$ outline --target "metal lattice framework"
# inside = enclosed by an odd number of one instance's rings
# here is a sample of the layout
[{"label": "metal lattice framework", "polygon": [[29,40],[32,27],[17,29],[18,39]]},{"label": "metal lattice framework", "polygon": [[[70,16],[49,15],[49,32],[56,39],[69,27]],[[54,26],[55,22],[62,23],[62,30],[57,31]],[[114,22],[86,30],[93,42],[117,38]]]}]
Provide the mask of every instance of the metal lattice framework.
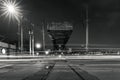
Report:
[{"label": "metal lattice framework", "polygon": [[54,23],[48,24],[47,29],[48,29],[48,33],[53,43],[54,49],[55,50],[64,50],[65,48],[65,46],[68,41],[73,30],[73,26],[70,24],[66,22],[62,23]]}]

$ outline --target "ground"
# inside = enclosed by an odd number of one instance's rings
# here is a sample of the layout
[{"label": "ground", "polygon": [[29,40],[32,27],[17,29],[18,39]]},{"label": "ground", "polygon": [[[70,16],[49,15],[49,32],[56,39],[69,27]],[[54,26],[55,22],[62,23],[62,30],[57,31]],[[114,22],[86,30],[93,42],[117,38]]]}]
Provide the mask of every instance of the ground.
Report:
[{"label": "ground", "polygon": [[119,77],[120,71],[120,59],[69,59],[62,58],[56,59],[51,59],[45,58],[47,59],[38,58],[40,59],[32,60],[25,60],[27,61],[15,59],[13,60],[3,61],[5,60],[0,60],[0,80],[120,80],[120,75]]}]

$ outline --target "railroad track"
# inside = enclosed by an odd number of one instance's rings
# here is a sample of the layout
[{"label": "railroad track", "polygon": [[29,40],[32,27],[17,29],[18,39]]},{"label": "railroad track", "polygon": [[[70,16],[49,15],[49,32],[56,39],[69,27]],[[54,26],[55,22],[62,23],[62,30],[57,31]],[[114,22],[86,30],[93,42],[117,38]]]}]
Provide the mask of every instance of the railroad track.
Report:
[{"label": "railroad track", "polygon": [[95,76],[94,76],[83,70],[78,67],[80,66],[75,66],[68,64],[68,65],[73,72],[81,79],[79,80],[101,80],[99,79]]},{"label": "railroad track", "polygon": [[[62,68],[64,69],[62,71],[66,69],[63,67],[66,66],[67,68],[69,73],[73,73],[74,74],[75,73],[74,77],[76,75],[77,78],[78,76],[78,80],[99,80],[97,77],[92,75],[85,71],[81,69],[80,70],[80,65],[73,65],[64,60],[65,61],[61,60],[63,61],[56,61],[55,63],[49,64],[44,67],[45,68],[41,70],[34,74],[27,77],[21,80],[48,80],[46,79],[50,80],[47,78],[51,77],[49,75],[53,73],[51,72],[55,73],[54,72],[57,68],[59,69],[60,67],[58,68],[58,66],[54,66],[57,64],[60,64],[58,65],[63,64],[64,66],[61,67]],[[59,75],[57,76],[53,76],[56,77],[61,76]],[[56,73],[56,74],[60,74],[58,73],[60,72]],[[64,73],[66,76],[67,74],[66,72],[66,74]],[[61,80],[64,80],[64,76],[63,79]],[[51,79],[54,80],[54,79],[55,78]]]},{"label": "railroad track", "polygon": [[79,80],[85,80],[83,76],[80,75],[78,71],[74,68],[72,66],[68,65],[73,72],[81,79]]},{"label": "railroad track", "polygon": [[21,80],[46,80],[48,77],[53,68],[55,64],[56,63],[52,63],[52,64],[45,65],[43,69],[39,71],[32,75],[30,75],[27,77],[26,77],[23,79]]}]

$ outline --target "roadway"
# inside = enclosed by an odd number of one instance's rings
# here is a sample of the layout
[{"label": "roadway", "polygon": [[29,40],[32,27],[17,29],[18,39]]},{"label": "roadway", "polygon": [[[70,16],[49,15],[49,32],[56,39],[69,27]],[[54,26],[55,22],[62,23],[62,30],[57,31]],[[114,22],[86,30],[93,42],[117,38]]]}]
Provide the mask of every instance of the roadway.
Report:
[{"label": "roadway", "polygon": [[0,80],[120,80],[120,75],[119,77],[120,71],[120,59],[65,59],[61,58],[57,59],[47,59],[46,57],[46,61],[44,58],[44,60],[40,59],[36,60],[31,60],[27,59],[27,61],[22,60],[18,60],[17,58],[16,62],[14,58],[14,61],[0,61]]}]

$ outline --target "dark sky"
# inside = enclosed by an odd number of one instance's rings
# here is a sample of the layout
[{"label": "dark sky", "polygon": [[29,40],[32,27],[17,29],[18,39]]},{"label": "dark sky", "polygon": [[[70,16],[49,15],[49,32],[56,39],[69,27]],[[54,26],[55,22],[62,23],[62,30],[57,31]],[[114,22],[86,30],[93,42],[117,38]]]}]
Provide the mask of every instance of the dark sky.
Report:
[{"label": "dark sky", "polygon": [[[60,22],[67,21],[72,23],[74,28],[73,32],[69,41],[68,44],[85,44],[85,26],[82,25],[82,15],[85,15],[84,11],[85,7],[85,5],[88,5],[89,19],[89,43],[91,44],[108,45],[114,47],[119,46],[120,44],[120,35],[119,37],[120,31],[120,0],[79,0],[22,0],[20,4],[22,7],[24,15],[24,17],[28,18],[31,22],[35,24],[34,30],[35,34],[35,42],[42,42],[41,27],[41,23],[49,23],[55,21]],[[8,41],[13,41],[17,40],[17,26],[15,22],[8,22],[8,20],[3,18],[0,18],[0,34],[5,36]],[[51,44],[50,37],[49,39],[47,32],[46,35],[46,42],[47,44]],[[25,27],[26,30],[24,32],[26,37],[28,33],[27,32],[27,28]],[[27,27],[29,27],[28,24]],[[28,39],[28,38],[29,37],[25,38]],[[19,1],[21,0],[17,0]]]}]

